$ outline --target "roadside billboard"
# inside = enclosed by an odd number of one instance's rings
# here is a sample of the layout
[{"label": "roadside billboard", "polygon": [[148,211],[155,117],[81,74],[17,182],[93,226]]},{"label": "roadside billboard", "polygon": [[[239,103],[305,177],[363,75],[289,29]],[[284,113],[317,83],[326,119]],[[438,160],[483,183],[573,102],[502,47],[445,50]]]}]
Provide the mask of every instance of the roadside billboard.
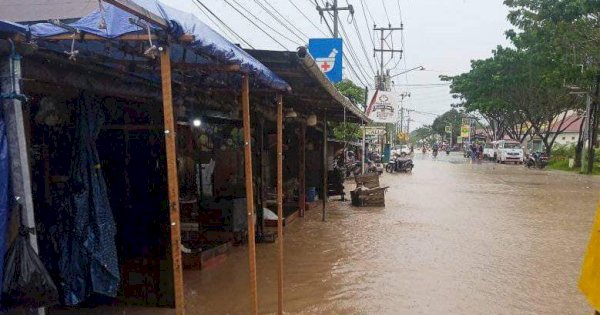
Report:
[{"label": "roadside billboard", "polygon": [[462,125],[461,128],[461,137],[465,138],[469,138],[470,134],[470,126],[468,125]]},{"label": "roadside billboard", "polygon": [[392,92],[376,90],[369,93],[368,102],[367,112],[367,116],[374,122],[379,123],[396,123],[398,120],[398,111],[397,109],[398,103],[395,96]]},{"label": "roadside billboard", "polygon": [[332,83],[336,83],[342,81],[343,51],[343,43],[341,38],[316,38],[314,39],[309,39],[308,49],[310,53],[323,73],[327,76]]}]

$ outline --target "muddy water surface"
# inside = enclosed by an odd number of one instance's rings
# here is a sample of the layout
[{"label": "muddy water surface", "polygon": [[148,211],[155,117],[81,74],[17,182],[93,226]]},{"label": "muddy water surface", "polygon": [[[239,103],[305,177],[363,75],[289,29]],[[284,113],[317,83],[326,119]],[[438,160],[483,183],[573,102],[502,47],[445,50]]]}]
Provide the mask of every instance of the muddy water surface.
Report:
[{"label": "muddy water surface", "polygon": [[[384,174],[382,183],[390,186],[385,208],[353,208],[346,202],[333,201],[329,207],[326,222],[321,222],[320,210],[307,212],[306,218],[297,220],[285,229],[285,311],[291,314],[435,314],[439,312],[446,314],[588,314],[590,310],[577,288],[579,270],[600,192],[600,179],[558,172],[527,170],[520,166],[488,164],[466,164],[460,156],[441,157],[437,162],[417,154],[414,174]],[[186,299],[188,314],[247,314],[249,309],[246,247],[235,248],[224,264],[204,270],[185,272]],[[276,245],[258,243],[257,254],[260,313],[275,313],[277,303]]]}]

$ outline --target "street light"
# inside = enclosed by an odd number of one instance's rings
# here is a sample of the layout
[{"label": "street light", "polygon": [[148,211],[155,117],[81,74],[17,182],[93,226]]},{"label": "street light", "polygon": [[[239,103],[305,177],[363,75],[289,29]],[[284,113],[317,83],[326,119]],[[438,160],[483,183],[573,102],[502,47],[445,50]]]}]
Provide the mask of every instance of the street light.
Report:
[{"label": "street light", "polygon": [[393,78],[407,73],[413,71],[417,70],[422,71],[426,70],[425,69],[423,66],[418,66],[413,68],[412,68],[402,72],[393,75],[389,78]]}]

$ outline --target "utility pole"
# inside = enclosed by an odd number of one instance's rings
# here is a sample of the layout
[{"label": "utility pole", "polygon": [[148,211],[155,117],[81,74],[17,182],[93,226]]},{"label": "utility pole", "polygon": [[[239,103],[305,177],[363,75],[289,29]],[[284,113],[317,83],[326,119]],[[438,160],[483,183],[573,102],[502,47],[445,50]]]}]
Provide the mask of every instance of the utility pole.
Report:
[{"label": "utility pole", "polygon": [[401,59],[402,57],[403,50],[394,49],[393,42],[389,43],[388,40],[392,35],[394,31],[403,30],[403,24],[399,27],[392,27],[390,23],[387,27],[377,27],[375,24],[373,30],[380,32],[380,48],[374,48],[374,58],[376,53],[380,53],[380,69],[377,71],[379,72],[376,78],[376,84],[378,89],[384,91],[390,91],[390,78],[389,71],[384,70],[384,53],[391,53],[393,57],[393,53],[399,53]]},{"label": "utility pole", "polygon": [[333,0],[333,5],[326,1],[325,9],[318,5],[316,8],[322,18],[324,18],[324,12],[333,12],[333,34],[334,38],[338,38],[339,36],[338,24],[339,20],[339,11],[350,11],[351,16],[355,13],[352,5],[348,5],[347,7],[338,7],[338,0]]}]

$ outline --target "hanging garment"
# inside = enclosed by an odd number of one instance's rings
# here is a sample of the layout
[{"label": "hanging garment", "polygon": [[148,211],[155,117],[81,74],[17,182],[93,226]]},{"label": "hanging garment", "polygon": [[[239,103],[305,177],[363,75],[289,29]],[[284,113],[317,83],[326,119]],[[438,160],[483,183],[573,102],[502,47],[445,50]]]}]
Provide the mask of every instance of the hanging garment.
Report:
[{"label": "hanging garment", "polygon": [[115,239],[116,227],[111,209],[96,147],[96,140],[103,121],[102,104],[86,94],[81,94],[76,111],[76,125],[74,149],[70,175],[70,183],[72,194],[72,204],[69,222],[60,223],[69,225],[65,230],[69,232],[61,238],[60,247],[61,255],[59,265],[62,281],[61,283],[65,305],[77,305],[93,294],[99,294],[111,297],[116,296],[120,279]]}]

